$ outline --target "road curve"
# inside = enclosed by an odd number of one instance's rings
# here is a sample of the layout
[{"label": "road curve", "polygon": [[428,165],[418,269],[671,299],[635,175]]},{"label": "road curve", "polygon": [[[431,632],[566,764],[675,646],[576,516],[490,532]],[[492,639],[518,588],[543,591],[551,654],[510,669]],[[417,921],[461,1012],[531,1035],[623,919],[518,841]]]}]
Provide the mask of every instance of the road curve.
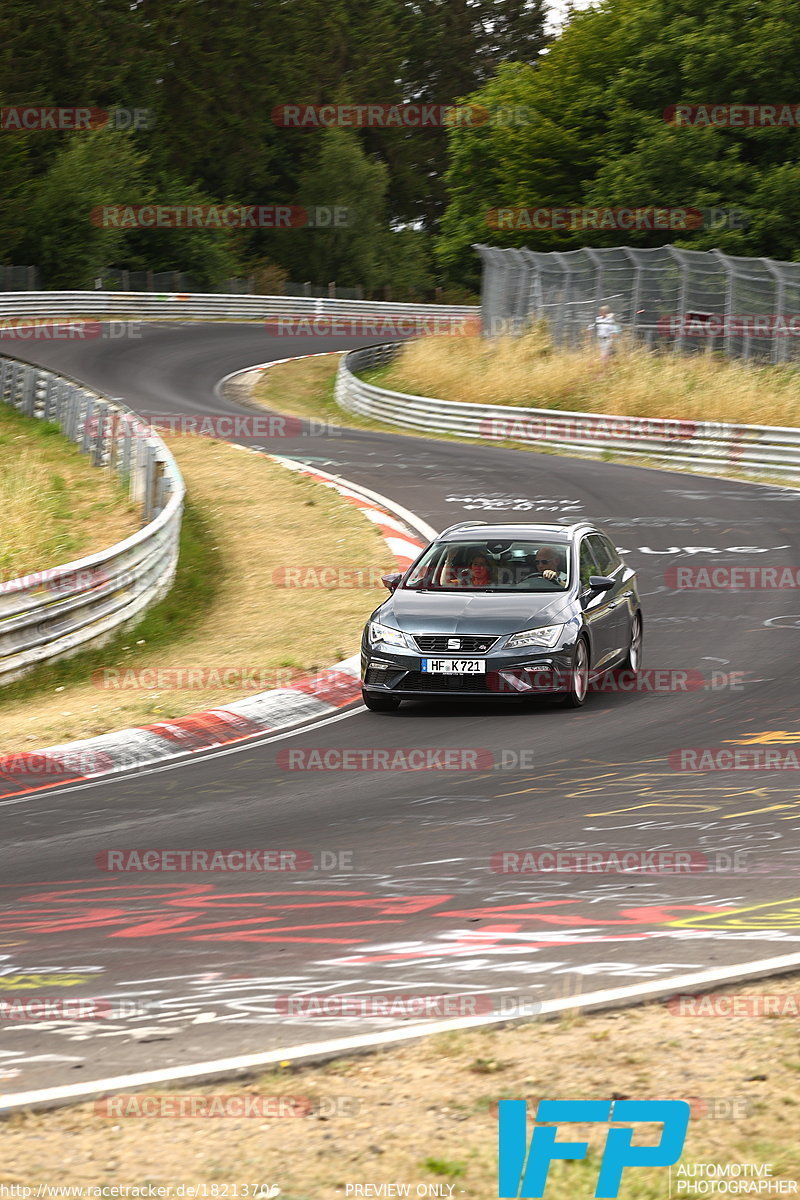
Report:
[{"label": "road curve", "polygon": [[[797,491],[498,448],[343,429],[336,433],[252,443],[318,465],[391,497],[438,528],[460,519],[501,514],[514,519],[597,519],[607,527],[640,573],[645,615],[646,666],[685,671],[707,684],[694,690],[596,695],[575,714],[542,699],[524,707],[410,704],[387,716],[354,710],[312,727],[136,775],[0,801],[0,997],[101,997],[114,1002],[113,1014],[93,1021],[0,1019],[0,1078],[8,1095],[54,1084],[83,1082],[153,1066],[168,1067],[397,1026],[397,1018],[287,1014],[288,996],[347,993],[468,995],[478,1007],[573,995],[800,952],[797,833],[800,811],[792,770],[685,772],[670,766],[670,753],[682,747],[763,746],[800,740],[795,704],[800,605],[791,591],[671,591],[664,573],[677,563],[786,566],[800,563]],[[253,324],[144,326],[142,339],[32,344],[16,354],[83,380],[143,412],[247,412],[214,397],[217,380],[239,367],[368,341],[271,338]],[[94,865],[99,853],[124,848],[294,848],[309,851],[316,870],[262,874],[107,874]],[[685,850],[717,868],[684,876],[648,873],[519,875],[499,872],[494,853],[546,847],[567,850]],[[482,750],[480,770],[287,770],[287,749]]]}]

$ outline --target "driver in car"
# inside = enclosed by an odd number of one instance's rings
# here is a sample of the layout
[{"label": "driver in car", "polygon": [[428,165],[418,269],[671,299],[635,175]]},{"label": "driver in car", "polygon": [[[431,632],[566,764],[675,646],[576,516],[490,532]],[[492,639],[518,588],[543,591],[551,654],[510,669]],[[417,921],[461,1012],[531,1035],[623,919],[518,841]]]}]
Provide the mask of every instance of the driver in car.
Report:
[{"label": "driver in car", "polygon": [[567,581],[567,575],[564,569],[565,564],[559,551],[553,547],[543,545],[537,552],[535,557],[536,569],[545,579],[564,585]]}]

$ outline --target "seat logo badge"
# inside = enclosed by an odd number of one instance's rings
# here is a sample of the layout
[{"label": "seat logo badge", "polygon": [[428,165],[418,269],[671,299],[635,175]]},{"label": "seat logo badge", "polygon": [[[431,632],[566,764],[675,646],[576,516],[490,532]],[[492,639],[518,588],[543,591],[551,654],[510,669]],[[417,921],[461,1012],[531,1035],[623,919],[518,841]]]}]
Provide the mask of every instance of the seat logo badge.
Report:
[{"label": "seat logo badge", "polygon": [[457,650],[461,648],[461,643],[459,639],[449,638],[448,641],[448,649],[453,650]]}]

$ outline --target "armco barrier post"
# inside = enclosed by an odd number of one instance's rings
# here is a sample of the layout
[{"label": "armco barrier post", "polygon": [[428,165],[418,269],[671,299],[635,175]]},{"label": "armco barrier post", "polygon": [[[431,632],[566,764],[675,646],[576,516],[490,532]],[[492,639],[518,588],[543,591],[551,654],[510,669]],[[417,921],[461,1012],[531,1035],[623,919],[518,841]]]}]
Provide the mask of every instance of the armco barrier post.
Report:
[{"label": "armco barrier post", "polygon": [[76,436],[79,425],[79,419],[81,403],[81,398],[79,390],[73,386],[70,390],[68,403],[67,416],[67,427],[66,434],[70,441],[76,442]]},{"label": "armco barrier post", "polygon": [[15,409],[19,411],[24,379],[24,374],[25,368],[23,364],[15,364],[12,388],[12,403]]},{"label": "armco barrier post", "polygon": [[94,445],[92,457],[93,465],[101,468],[107,460],[106,446],[108,405],[104,402],[97,400],[94,406],[94,424],[92,430],[94,438]]},{"label": "armco barrier post", "polygon": [[128,414],[124,414],[121,419],[121,428],[122,450],[120,461],[120,474],[128,483],[131,499],[133,499],[133,483],[132,479],[134,462],[133,461],[134,455],[132,422]]},{"label": "armco barrier post", "polygon": [[165,507],[167,492],[166,465],[161,459],[156,458],[155,463],[153,485],[153,499],[152,506],[154,514],[158,514]]},{"label": "armco barrier post", "polygon": [[33,367],[27,367],[23,373],[21,399],[20,406],[25,415],[34,416],[35,394],[35,371]]},{"label": "armco barrier post", "polygon": [[93,397],[87,396],[85,400],[85,406],[79,434],[80,438],[80,449],[82,454],[87,454],[94,448],[94,422],[96,419],[96,403]]},{"label": "armco barrier post", "polygon": [[117,410],[109,406],[107,423],[108,427],[107,434],[107,465],[110,470],[115,471],[120,475],[119,464],[119,414]]}]

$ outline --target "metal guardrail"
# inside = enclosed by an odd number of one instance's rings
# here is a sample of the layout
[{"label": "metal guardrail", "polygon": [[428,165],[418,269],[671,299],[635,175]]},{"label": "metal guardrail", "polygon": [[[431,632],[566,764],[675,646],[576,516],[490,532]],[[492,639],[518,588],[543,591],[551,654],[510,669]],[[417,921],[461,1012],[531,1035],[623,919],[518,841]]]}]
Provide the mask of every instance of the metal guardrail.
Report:
[{"label": "metal guardrail", "polygon": [[[43,661],[66,657],[90,645],[98,645],[133,623],[168,590],[175,575],[185,487],[176,463],[160,438],[119,400],[111,400],[70,379],[5,355],[0,356],[0,401],[30,416],[57,422],[65,436],[80,446],[95,466],[111,468],[129,481],[131,498],[141,505],[144,528],[124,541],[92,556],[0,584],[0,686],[15,680]],[[350,301],[315,297],[84,291],[52,292],[0,292],[0,346],[4,328],[16,340],[26,340],[20,327],[31,321],[45,324],[78,318],[198,320],[345,319],[374,318],[376,322],[473,322],[481,315],[478,307]],[[93,333],[77,327],[78,337]],[[373,332],[367,323],[362,332]]]},{"label": "metal guardrail", "polygon": [[474,319],[481,314],[478,306],[450,306],[329,299],[297,296],[226,295],[220,294],[76,291],[0,293],[0,333],[4,321],[16,321],[26,317],[50,318],[95,316],[104,317],[165,318],[175,320],[261,320],[283,316],[334,317],[380,316],[386,320],[395,317]]},{"label": "metal guardrail", "polygon": [[95,466],[114,470],[129,486],[131,499],[141,507],[143,528],[116,545],[76,561],[0,583],[0,686],[19,678],[42,661],[66,657],[90,645],[98,645],[137,620],[145,610],[169,590],[177,565],[184,492],[183,480],[172,455],[154,431],[121,402],[104,397],[75,381],[4,355],[0,359],[0,401],[31,417],[58,423],[64,436],[79,446]]},{"label": "metal guardrail", "polygon": [[336,382],[336,401],[345,410],[407,428],[454,434],[486,440],[511,441],[563,450],[577,450],[599,458],[609,451],[616,455],[652,458],[662,462],[791,475],[800,473],[800,428],[790,428],[609,415],[501,405],[483,405],[442,400],[388,390],[364,381],[356,374],[391,362],[402,348],[403,343],[386,343],[349,352],[341,359]]}]

